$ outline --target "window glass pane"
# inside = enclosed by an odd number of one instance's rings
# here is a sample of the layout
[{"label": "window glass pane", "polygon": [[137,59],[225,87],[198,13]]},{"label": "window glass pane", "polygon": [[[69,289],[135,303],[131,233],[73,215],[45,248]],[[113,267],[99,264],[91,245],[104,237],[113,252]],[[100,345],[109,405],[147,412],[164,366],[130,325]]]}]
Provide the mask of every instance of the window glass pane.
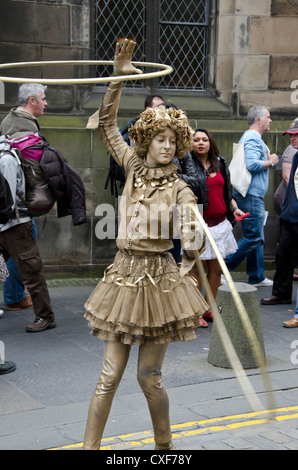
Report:
[{"label": "window glass pane", "polygon": [[[113,60],[116,40],[121,41],[125,38],[133,39],[138,43],[134,55],[134,60],[140,62],[153,62],[146,55],[146,44],[149,49],[152,32],[158,34],[158,44],[156,53],[157,61],[163,64],[171,65],[175,71],[171,74],[159,78],[158,87],[166,89],[204,90],[206,85],[208,42],[209,0],[159,0],[159,15],[156,15],[156,24],[147,25],[146,4],[151,5],[145,0],[128,0],[124,2],[117,0],[96,0],[96,60]],[[112,74],[112,66],[98,67],[96,76],[108,76]],[[144,80],[125,82],[125,87],[141,87],[145,85]]]},{"label": "window glass pane", "polygon": [[[135,40],[137,44],[134,55],[134,60],[144,62],[145,60],[146,17],[145,0],[126,0],[125,2],[117,0],[96,0],[96,60],[112,60],[114,56],[116,41],[122,42],[126,38]],[[97,68],[97,76],[110,76],[113,71],[111,65]],[[142,81],[134,81],[129,84],[137,87],[143,86]]]},{"label": "window glass pane", "polygon": [[159,79],[159,88],[204,90],[207,64],[207,52],[208,12],[209,6],[207,1],[191,0],[160,0],[160,7],[159,39],[159,62],[171,65],[175,72]]}]

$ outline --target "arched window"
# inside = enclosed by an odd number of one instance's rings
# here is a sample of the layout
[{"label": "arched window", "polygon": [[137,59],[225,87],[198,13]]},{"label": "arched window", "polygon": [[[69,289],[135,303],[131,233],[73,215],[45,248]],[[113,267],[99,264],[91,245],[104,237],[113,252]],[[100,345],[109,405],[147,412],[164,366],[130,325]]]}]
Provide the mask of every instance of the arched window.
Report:
[{"label": "arched window", "polygon": [[[134,57],[135,61],[163,63],[172,66],[174,70],[172,74],[159,78],[158,83],[154,84],[159,88],[182,90],[205,90],[206,84],[208,41],[209,11],[209,0],[127,0],[123,2],[116,0],[96,0],[96,60],[112,60],[114,53],[116,40],[120,41],[126,38],[134,39],[137,43]],[[125,85],[131,87],[142,87],[146,84],[142,81],[133,81]],[[112,73],[107,66],[96,73],[101,76],[106,76]]]}]

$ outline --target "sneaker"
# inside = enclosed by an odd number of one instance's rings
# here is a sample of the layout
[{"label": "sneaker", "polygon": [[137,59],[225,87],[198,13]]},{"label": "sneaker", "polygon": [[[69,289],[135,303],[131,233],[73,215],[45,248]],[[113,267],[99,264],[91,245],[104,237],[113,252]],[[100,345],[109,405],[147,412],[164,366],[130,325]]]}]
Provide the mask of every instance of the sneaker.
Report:
[{"label": "sneaker", "polygon": [[29,332],[41,332],[47,330],[47,329],[51,329],[56,327],[56,325],[55,321],[47,319],[37,318],[31,323],[26,326],[26,331]]},{"label": "sneaker", "polygon": [[221,276],[221,282],[220,280],[221,285],[226,285],[227,283],[227,282],[223,274]]},{"label": "sneaker", "polygon": [[0,318],[4,315],[4,311],[2,310],[0,310]]},{"label": "sneaker", "polygon": [[291,320],[283,322],[283,326],[287,328],[293,328],[298,327],[298,318],[296,317],[292,318]]},{"label": "sneaker", "polygon": [[28,295],[26,295],[24,300],[20,302],[6,305],[7,310],[13,311],[16,310],[20,310],[24,309],[33,308],[33,305],[31,297]]},{"label": "sneaker", "polygon": [[255,287],[269,287],[273,286],[273,281],[267,278],[264,279],[264,280],[258,283],[254,284],[251,284]]},{"label": "sneaker", "polygon": [[0,364],[0,375],[12,372],[16,370],[16,364],[14,362],[10,361],[6,361],[2,364]]}]

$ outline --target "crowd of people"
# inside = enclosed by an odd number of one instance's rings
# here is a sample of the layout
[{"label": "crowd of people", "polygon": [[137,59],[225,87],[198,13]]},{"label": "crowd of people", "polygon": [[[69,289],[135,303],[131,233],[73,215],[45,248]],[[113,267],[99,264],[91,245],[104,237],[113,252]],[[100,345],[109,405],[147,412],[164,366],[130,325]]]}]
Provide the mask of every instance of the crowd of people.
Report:
[{"label": "crowd of people", "polygon": [[[122,81],[110,83],[99,110],[89,119],[87,127],[98,131],[103,142],[125,175],[124,196],[127,205],[122,209],[119,233],[126,235],[116,239],[118,251],[112,265],[86,302],[85,315],[92,333],[104,341],[104,355],[102,371],[90,404],[84,440],[84,449],[99,449],[102,436],[115,393],[127,364],[132,344],[139,345],[137,378],[148,404],[152,420],[157,451],[174,449],[170,427],[168,397],[161,378],[162,365],[169,341],[187,341],[196,338],[195,328],[206,327],[213,318],[213,313],[202,293],[202,283],[195,261],[198,252],[207,273],[207,278],[214,299],[222,281],[221,268],[213,249],[193,211],[186,213],[183,209],[200,203],[203,217],[230,272],[245,260],[249,284],[256,286],[273,286],[271,297],[261,299],[264,305],[292,303],[292,285],[297,254],[298,216],[298,153],[294,151],[280,216],[281,228],[276,259],[276,272],[273,281],[266,279],[264,273],[264,226],[265,214],[264,197],[268,189],[270,169],[275,167],[279,160],[277,154],[270,154],[261,136],[270,129],[271,118],[269,110],[264,106],[255,106],[248,113],[248,129],[241,138],[244,143],[247,167],[253,177],[245,197],[233,190],[228,166],[209,130],[201,128],[193,130],[184,112],[172,104],[167,105],[161,96],[157,95],[128,129],[129,142],[125,141],[117,127],[117,116],[122,87]],[[16,305],[26,300],[26,293],[9,304],[16,308],[34,308],[36,319],[27,328],[27,332],[39,332],[56,326],[42,272],[42,264],[33,232],[31,220],[25,212],[19,220],[0,226],[0,242],[4,249],[5,261],[12,257],[16,264],[12,269],[18,270],[22,281],[29,291],[31,305]],[[148,227],[152,204],[168,208],[177,207],[181,229],[178,241],[175,237],[172,218],[166,220],[169,236],[144,236],[143,229]],[[125,40],[121,48],[117,43],[114,61],[114,75],[124,75],[142,72],[133,66],[131,59],[136,44]],[[12,177],[24,184],[12,159],[0,160],[0,171],[12,182]],[[289,135],[292,148],[298,150],[298,119],[284,132]],[[243,236],[237,243],[233,231],[235,219],[248,214],[242,221]],[[35,106],[39,100],[45,102],[44,88],[26,98]],[[298,327],[298,302],[294,318],[283,323],[285,327]],[[158,226],[162,226],[166,218],[159,212]],[[33,259],[39,267],[38,272],[32,268]],[[24,112],[36,117],[32,109]],[[121,224],[125,225],[126,231],[121,231]],[[24,117],[20,102],[22,123]],[[14,200],[18,200],[15,187]],[[39,113],[45,108],[40,104]],[[6,134],[5,121],[2,128]],[[38,274],[38,289],[35,278]]]}]

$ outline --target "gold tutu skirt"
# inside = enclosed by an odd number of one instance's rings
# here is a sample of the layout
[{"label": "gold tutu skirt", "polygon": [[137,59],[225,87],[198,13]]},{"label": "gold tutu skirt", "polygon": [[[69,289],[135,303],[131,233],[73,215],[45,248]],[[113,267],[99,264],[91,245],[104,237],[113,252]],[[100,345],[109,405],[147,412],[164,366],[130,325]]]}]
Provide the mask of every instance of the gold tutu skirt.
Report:
[{"label": "gold tutu skirt", "polygon": [[199,291],[193,278],[188,275],[181,277],[177,266],[171,254],[167,252],[162,254],[146,256],[131,256],[118,251],[113,264],[107,270],[104,277],[99,283],[85,304],[86,311],[85,316],[91,329],[92,334],[104,340],[119,341],[128,344],[141,344],[147,342],[161,344],[173,341],[188,341],[196,338],[194,330],[203,314],[209,308]]}]

